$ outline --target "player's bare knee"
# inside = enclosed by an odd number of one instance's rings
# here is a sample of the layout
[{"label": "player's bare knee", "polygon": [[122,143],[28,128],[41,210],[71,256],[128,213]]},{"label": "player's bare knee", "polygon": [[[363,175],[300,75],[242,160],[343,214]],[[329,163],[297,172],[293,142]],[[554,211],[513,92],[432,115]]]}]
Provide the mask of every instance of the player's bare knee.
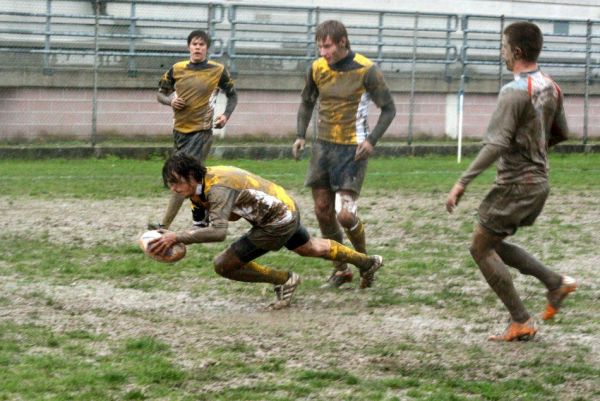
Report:
[{"label": "player's bare knee", "polygon": [[336,193],[335,200],[335,206],[336,216],[338,221],[344,228],[349,229],[353,227],[356,223],[358,218],[357,215],[357,204],[355,198],[351,194],[345,193]]},{"label": "player's bare knee", "polygon": [[228,276],[228,272],[231,271],[231,264],[229,263],[225,253],[222,253],[214,257],[213,261],[214,267],[215,272],[219,275],[223,277],[227,277]]},{"label": "player's bare knee", "polygon": [[308,242],[294,249],[293,251],[301,256],[312,257],[318,257],[325,253],[323,247],[322,243],[327,242],[328,245],[329,241],[330,240],[326,240],[318,238],[311,238]]},{"label": "player's bare knee", "polygon": [[337,219],[341,226],[345,228],[345,229],[349,229],[355,226],[358,218],[355,214],[353,214],[347,210],[344,209],[337,213]]}]

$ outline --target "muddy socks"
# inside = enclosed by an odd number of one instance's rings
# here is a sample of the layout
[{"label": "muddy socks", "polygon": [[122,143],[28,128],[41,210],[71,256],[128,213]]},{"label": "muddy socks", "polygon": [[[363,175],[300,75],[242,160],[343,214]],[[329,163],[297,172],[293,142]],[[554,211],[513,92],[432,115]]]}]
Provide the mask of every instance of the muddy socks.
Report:
[{"label": "muddy socks", "polygon": [[218,274],[226,278],[237,281],[248,282],[260,282],[269,283],[277,285],[283,284],[289,279],[289,272],[274,269],[263,266],[255,262],[249,262],[239,268],[226,271],[217,270]]},{"label": "muddy socks", "polygon": [[362,270],[366,269],[370,267],[372,263],[368,256],[363,253],[356,252],[352,249],[345,246],[333,240],[330,240],[330,249],[328,257],[331,261],[332,260],[344,263],[350,263],[356,266]]},{"label": "muddy socks", "polygon": [[361,220],[357,218],[357,223],[351,228],[345,230],[346,235],[352,244],[355,250],[362,253],[366,253],[366,238],[365,233],[364,226]]},{"label": "muddy socks", "polygon": [[488,255],[476,261],[484,277],[490,286],[498,296],[509,311],[513,321],[520,323],[527,321],[530,317],[514,286],[513,281],[508,269],[499,256],[495,251],[491,251]]},{"label": "muddy socks", "polygon": [[561,276],[551,270],[521,247],[502,241],[497,245],[496,250],[503,262],[510,266],[519,270],[522,274],[534,276],[544,284],[549,290],[553,290],[561,286]]}]

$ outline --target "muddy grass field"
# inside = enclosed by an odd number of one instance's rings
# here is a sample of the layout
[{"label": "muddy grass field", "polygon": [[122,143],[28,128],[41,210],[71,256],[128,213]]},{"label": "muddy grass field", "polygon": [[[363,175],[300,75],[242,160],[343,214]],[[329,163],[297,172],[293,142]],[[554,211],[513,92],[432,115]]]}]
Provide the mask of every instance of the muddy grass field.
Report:
[{"label": "muddy grass field", "polygon": [[[340,291],[320,288],[332,269],[327,262],[282,251],[261,257],[264,264],[296,271],[304,278],[291,308],[279,312],[264,309],[275,298],[269,285],[232,282],[215,275],[211,258],[227,244],[191,245],[185,259],[171,266],[154,262],[142,255],[135,242],[149,220],[159,219],[169,195],[156,182],[161,161],[148,162],[144,172],[132,173],[138,161],[101,162],[86,172],[73,166],[39,162],[3,163],[9,173],[1,180],[0,343],[0,399],[5,400],[156,400],[592,400],[600,398],[600,251],[599,179],[580,176],[600,173],[598,156],[574,156],[556,160],[557,182],[537,225],[519,231],[511,241],[523,246],[557,270],[574,277],[581,283],[552,323],[537,319],[539,332],[534,341],[502,344],[487,342],[488,335],[503,332],[509,316],[485,282],[467,252],[477,206],[494,176],[487,174],[470,189],[452,217],[444,211],[445,195],[463,167],[454,165],[452,159],[418,160],[408,163],[372,160],[368,182],[358,208],[366,224],[370,252],[384,255],[385,263],[372,290],[356,290],[358,280]],[[264,175],[286,186],[299,202],[304,223],[313,235],[318,235],[309,192],[300,186],[305,166],[281,161]],[[545,304],[545,288],[533,278],[514,274],[515,283],[530,312],[538,317]],[[243,221],[232,224],[227,243],[249,228]],[[182,210],[173,226],[183,228],[188,224],[189,210]],[[390,178],[394,170],[413,174],[405,181]],[[262,167],[245,160],[241,166],[261,173]],[[89,174],[98,177],[93,185],[87,185]],[[122,177],[135,174],[135,185]]]}]

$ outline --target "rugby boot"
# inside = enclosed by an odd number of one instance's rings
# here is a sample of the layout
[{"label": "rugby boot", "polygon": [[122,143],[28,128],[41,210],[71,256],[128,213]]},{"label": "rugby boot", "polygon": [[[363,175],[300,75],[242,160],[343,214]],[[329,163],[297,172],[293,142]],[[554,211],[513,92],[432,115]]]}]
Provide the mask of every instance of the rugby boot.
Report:
[{"label": "rugby boot", "polygon": [[371,265],[367,268],[360,270],[360,274],[361,278],[360,283],[360,288],[363,289],[370,288],[373,283],[375,274],[383,265],[383,260],[382,256],[376,255],[368,257],[371,261]]},{"label": "rugby boot", "polygon": [[527,341],[532,340],[537,332],[533,318],[529,318],[526,322],[522,323],[511,321],[511,322],[503,334],[499,335],[493,335],[488,338],[489,341],[507,341],[505,342],[514,341]]},{"label": "rugby boot", "polygon": [[269,305],[269,308],[275,310],[282,309],[290,306],[292,299],[294,293],[301,281],[299,275],[293,272],[291,272],[287,281],[283,284],[274,286],[274,291],[276,295],[276,301]]},{"label": "rugby boot", "polygon": [[577,285],[576,281],[574,278],[567,276],[561,276],[561,286],[554,290],[548,291],[547,294],[548,303],[545,310],[542,314],[542,319],[547,320],[551,319],[555,316],[559,309],[564,299],[572,292],[576,291]]},{"label": "rugby boot", "polygon": [[349,266],[347,265],[343,270],[339,270],[336,268],[334,268],[331,274],[326,283],[323,287],[326,288],[339,288],[344,284],[352,282],[353,278],[353,274]]}]

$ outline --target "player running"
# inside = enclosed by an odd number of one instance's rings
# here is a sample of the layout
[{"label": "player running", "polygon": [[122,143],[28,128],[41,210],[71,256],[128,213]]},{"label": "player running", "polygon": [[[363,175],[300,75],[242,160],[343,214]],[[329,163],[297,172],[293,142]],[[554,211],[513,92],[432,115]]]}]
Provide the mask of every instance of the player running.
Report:
[{"label": "player running", "polygon": [[542,49],[543,37],[539,28],[531,22],[517,22],[506,27],[503,32],[502,43],[502,55],[508,70],[513,71],[515,80],[501,88],[496,109],[493,114],[486,133],[483,147],[477,156],[448,194],[446,205],[449,214],[453,211],[469,183],[489,166],[497,160],[497,174],[495,183],[479,207],[479,222],[475,228],[470,251],[487,282],[510,312],[511,322],[504,333],[488,338],[497,341],[530,340],[537,332],[534,322],[517,293],[506,265],[516,268],[523,274],[534,276],[547,287],[548,306],[542,316],[544,320],[551,319],[560,308],[565,297],[576,289],[576,283],[573,278],[555,273],[522,248],[505,241],[506,237],[514,234],[519,227],[532,225],[541,212],[549,193],[548,176],[548,148],[567,139],[568,129],[563,106],[563,97],[559,86],[547,75],[540,70],[536,61]]},{"label": "player running", "polygon": [[[207,33],[201,30],[194,30],[188,36],[187,41],[190,58],[174,64],[160,79],[157,97],[158,102],[171,107],[174,113],[173,137],[176,152],[184,152],[197,158],[204,162],[209,154],[213,138],[212,128],[223,128],[227,123],[237,104],[237,94],[235,90],[233,81],[224,66],[208,59],[208,50],[211,44],[211,38]],[[149,224],[149,229],[168,228],[176,216],[183,202],[183,198],[173,192],[162,220],[159,224]],[[224,91],[227,101],[224,113],[214,118],[214,114],[217,96],[220,90]],[[194,224],[199,225],[207,225],[206,218],[201,209],[192,209]]]}]

